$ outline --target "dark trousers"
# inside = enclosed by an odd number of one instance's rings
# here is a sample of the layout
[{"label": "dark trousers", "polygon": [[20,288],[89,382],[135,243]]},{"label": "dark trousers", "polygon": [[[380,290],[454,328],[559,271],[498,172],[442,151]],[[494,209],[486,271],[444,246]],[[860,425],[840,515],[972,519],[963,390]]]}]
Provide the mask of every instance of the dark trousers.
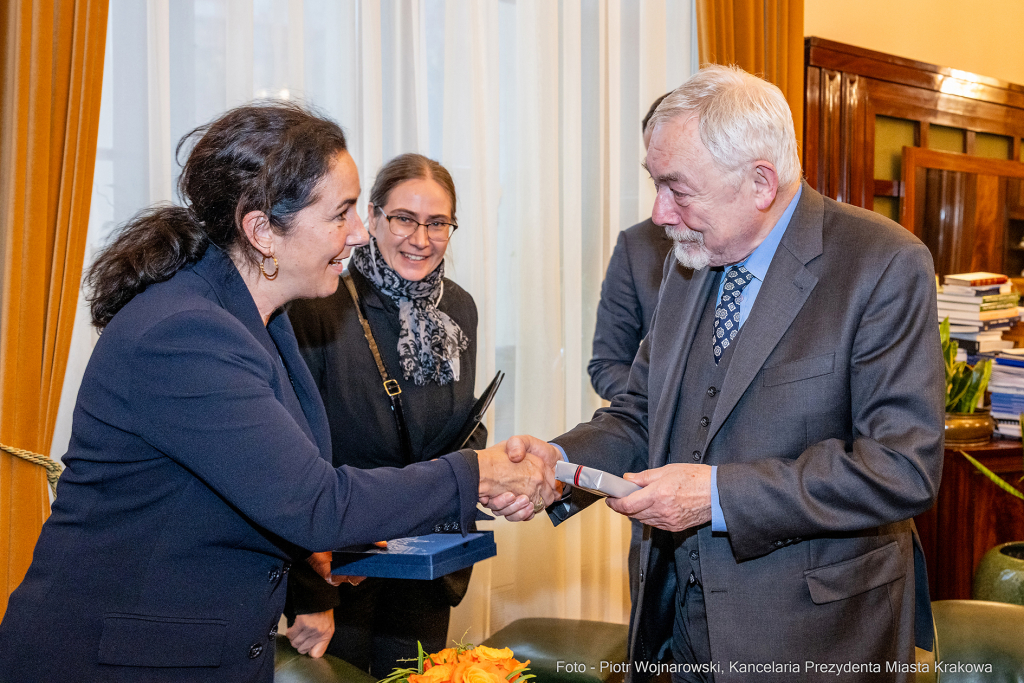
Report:
[{"label": "dark trousers", "polygon": [[677,592],[679,609],[677,609],[673,630],[672,655],[674,663],[688,665],[689,671],[674,671],[671,677],[672,683],[713,683],[714,677],[712,673],[700,671],[700,665],[709,663],[711,659],[707,620],[703,589],[691,574],[690,579],[680,585]]},{"label": "dark trousers", "polygon": [[[421,643],[426,653],[437,652],[445,647],[450,616],[450,608],[440,581],[429,581],[369,578],[358,586],[339,586],[341,603],[334,611],[335,633],[327,651],[380,679],[386,676],[396,667],[415,667],[418,653],[417,642]],[[398,659],[412,659],[412,662],[403,662]]]}]

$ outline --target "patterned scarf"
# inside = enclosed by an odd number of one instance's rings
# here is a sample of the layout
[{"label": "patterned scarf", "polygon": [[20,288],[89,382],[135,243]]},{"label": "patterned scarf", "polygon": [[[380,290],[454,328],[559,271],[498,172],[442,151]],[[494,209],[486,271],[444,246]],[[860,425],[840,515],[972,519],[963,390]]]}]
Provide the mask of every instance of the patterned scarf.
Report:
[{"label": "patterned scarf", "polygon": [[460,379],[460,354],[468,348],[469,340],[454,320],[437,308],[443,293],[444,262],[440,263],[436,269],[420,281],[410,281],[403,278],[386,264],[377,247],[375,238],[371,236],[368,244],[353,251],[350,264],[382,293],[398,306],[400,327],[398,351],[404,378],[420,386],[432,381],[441,386]]}]

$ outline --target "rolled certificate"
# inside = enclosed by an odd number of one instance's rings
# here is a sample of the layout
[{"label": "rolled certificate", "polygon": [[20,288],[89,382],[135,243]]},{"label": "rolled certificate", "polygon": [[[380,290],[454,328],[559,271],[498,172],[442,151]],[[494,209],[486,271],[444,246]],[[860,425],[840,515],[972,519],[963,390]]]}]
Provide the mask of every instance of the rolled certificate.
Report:
[{"label": "rolled certificate", "polygon": [[600,496],[618,498],[626,496],[642,488],[638,485],[604,471],[562,461],[555,464],[555,474],[557,480]]}]

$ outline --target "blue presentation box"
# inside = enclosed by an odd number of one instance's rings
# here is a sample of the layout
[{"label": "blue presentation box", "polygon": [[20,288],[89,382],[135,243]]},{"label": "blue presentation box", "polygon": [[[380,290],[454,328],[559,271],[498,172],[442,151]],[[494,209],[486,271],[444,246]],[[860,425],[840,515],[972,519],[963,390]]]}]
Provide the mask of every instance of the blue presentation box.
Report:
[{"label": "blue presentation box", "polygon": [[339,575],[430,580],[446,575],[496,555],[496,545],[491,531],[472,532],[464,536],[458,533],[436,534],[390,540],[386,549],[370,546],[337,550],[333,552],[332,573]]}]

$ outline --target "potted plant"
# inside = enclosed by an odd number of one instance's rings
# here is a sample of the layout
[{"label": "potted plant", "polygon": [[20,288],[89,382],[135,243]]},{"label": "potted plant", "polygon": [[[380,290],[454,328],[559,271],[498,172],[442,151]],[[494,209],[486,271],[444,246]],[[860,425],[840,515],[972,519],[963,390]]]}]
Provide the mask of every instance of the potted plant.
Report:
[{"label": "potted plant", "polygon": [[956,361],[958,343],[950,338],[950,326],[948,316],[940,324],[940,335],[945,363],[946,395],[945,441],[947,447],[978,446],[989,442],[996,426],[987,409],[977,409],[978,404],[988,385],[992,370],[992,359],[984,359],[971,366],[966,361]]},{"label": "potted plant", "polygon": [[[1010,542],[993,547],[983,556],[973,577],[972,595],[974,599],[986,600],[1024,605],[1024,542]],[[1019,490],[964,451],[960,452],[969,461],[985,476],[1001,489],[1024,502],[1024,494]],[[1020,414],[1019,421],[1024,431],[1024,414]]]}]

